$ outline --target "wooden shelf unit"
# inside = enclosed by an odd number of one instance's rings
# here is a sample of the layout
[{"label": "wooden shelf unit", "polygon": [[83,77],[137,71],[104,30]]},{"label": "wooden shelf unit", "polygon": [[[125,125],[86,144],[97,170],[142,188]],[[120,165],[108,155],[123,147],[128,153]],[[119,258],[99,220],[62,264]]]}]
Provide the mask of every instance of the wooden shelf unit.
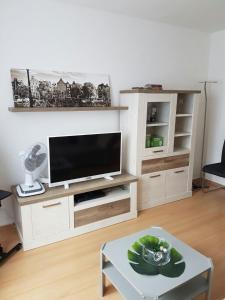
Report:
[{"label": "wooden shelf unit", "polygon": [[[22,198],[17,196],[15,186],[11,187],[15,199],[16,215],[16,223],[19,234],[23,243],[24,250],[28,250],[62,240],[88,232],[137,217],[137,177],[128,174],[113,176],[114,180],[101,179],[91,180],[83,182],[71,184],[66,190],[61,186],[52,188],[48,188],[44,194]],[[84,193],[99,190],[106,190],[106,196],[89,200],[79,203],[74,203],[74,195],[78,195]]]},{"label": "wooden shelf unit", "polygon": [[108,107],[37,107],[33,108],[27,107],[8,107],[8,110],[11,112],[77,112],[100,111],[113,111],[128,110],[128,106],[112,106]]},{"label": "wooden shelf unit", "polygon": [[[124,149],[123,160],[124,164],[123,168],[129,172],[139,177],[140,185],[140,190],[138,202],[139,209],[143,209],[159,205],[184,198],[192,196],[192,178],[194,151],[196,128],[196,119],[197,106],[200,100],[200,91],[182,91],[184,90],[152,91],[139,89],[135,90],[121,91],[121,105],[129,106],[129,110],[120,114],[121,129],[124,134]],[[148,139],[153,136],[162,137],[163,145],[158,147],[149,147]],[[150,120],[154,111],[158,112],[153,116],[156,120],[155,126],[151,126]],[[180,158],[188,156],[188,161],[182,162]],[[170,161],[165,167],[164,159]]]}]

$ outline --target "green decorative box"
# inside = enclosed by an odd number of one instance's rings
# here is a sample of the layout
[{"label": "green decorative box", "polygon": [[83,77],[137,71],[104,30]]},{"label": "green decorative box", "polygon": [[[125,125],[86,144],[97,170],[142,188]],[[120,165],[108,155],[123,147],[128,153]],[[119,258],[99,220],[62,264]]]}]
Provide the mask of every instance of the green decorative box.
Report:
[{"label": "green decorative box", "polygon": [[150,147],[158,147],[163,146],[163,137],[159,136],[152,136],[151,139],[150,143]]}]

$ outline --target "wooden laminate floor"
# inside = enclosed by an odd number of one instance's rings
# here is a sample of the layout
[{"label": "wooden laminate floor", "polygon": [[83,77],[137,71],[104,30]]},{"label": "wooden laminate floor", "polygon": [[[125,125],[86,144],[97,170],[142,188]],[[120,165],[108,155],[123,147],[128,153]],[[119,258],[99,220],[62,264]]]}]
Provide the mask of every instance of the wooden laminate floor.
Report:
[{"label": "wooden laminate floor", "polygon": [[[225,298],[225,190],[218,191],[204,194],[200,191],[195,193],[193,197],[151,209],[141,212],[138,218],[134,220],[125,222],[87,234],[37,249],[26,252],[19,252],[6,263],[0,267],[0,300],[55,300],[59,299],[68,300],[95,300],[100,299],[99,294],[99,251],[101,244],[108,240],[115,239],[149,227],[153,225],[158,225],[163,227],[170,232],[202,253],[207,256],[212,257],[215,267],[215,271],[213,287],[213,300],[220,300]],[[107,291],[106,300],[117,300],[121,299],[118,293],[110,286]]]}]

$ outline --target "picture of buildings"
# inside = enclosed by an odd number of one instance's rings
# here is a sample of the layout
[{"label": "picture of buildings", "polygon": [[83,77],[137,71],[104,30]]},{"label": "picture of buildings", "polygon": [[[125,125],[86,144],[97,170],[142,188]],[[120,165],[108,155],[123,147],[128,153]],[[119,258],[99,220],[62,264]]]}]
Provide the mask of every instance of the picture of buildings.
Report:
[{"label": "picture of buildings", "polygon": [[15,107],[79,107],[84,106],[88,107],[97,106],[111,106],[110,93],[109,77],[106,75],[90,74],[70,72],[59,72],[53,71],[48,72],[26,69],[11,69],[12,86],[13,90],[14,102]]}]

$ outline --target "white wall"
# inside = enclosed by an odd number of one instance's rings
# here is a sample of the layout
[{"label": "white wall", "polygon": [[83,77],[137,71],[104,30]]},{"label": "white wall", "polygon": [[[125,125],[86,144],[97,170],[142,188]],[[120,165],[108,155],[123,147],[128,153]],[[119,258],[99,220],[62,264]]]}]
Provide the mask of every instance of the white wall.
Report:
[{"label": "white wall", "polygon": [[[215,80],[219,82],[216,84],[210,84],[208,90],[208,100],[207,129],[206,127],[207,135],[207,139],[205,145],[206,159],[206,163],[212,163],[219,162],[221,158],[221,154],[223,143],[225,139],[225,30],[219,32],[213,33],[210,37],[209,69],[208,76],[210,80]],[[225,184],[225,180],[221,178],[213,176],[209,176],[210,179],[216,181],[220,183]]]},{"label": "white wall", "polygon": [[49,70],[75,71],[97,73],[108,73],[111,77],[113,104],[118,103],[119,95],[118,90],[151,82],[162,83],[165,88],[199,88],[198,81],[206,79],[208,58],[208,34],[123,16],[74,6],[70,0],[43,0],[35,1],[23,0],[19,1],[13,0],[0,0],[0,131],[0,184],[2,188],[6,188],[23,180],[18,154],[22,150],[35,141],[45,141],[47,135],[68,134],[72,133],[114,130],[118,130],[118,112],[82,113],[11,113],[7,111],[8,106],[12,104],[12,95],[9,70],[13,67],[18,68],[31,68]]}]

